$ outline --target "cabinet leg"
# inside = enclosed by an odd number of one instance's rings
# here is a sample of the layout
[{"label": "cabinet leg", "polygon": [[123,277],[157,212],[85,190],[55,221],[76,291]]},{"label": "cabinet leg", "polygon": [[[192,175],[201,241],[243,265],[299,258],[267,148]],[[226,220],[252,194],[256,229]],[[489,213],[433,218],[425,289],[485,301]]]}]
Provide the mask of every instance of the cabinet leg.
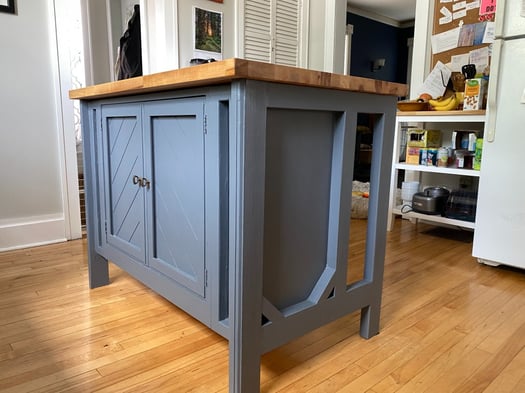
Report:
[{"label": "cabinet leg", "polygon": [[380,311],[380,306],[369,305],[361,310],[360,331],[361,337],[368,339],[378,334],[379,333]]},{"label": "cabinet leg", "polygon": [[94,246],[92,245],[90,240],[90,236],[88,234],[88,262],[89,280],[89,284],[91,289],[110,284],[109,283],[109,265],[108,260],[103,257],[94,250]]},{"label": "cabinet leg", "polygon": [[258,393],[260,390],[260,353],[252,348],[245,348],[250,346],[250,340],[244,340],[244,345],[240,342],[243,340],[237,340],[234,338],[230,340],[229,361],[229,393]]}]

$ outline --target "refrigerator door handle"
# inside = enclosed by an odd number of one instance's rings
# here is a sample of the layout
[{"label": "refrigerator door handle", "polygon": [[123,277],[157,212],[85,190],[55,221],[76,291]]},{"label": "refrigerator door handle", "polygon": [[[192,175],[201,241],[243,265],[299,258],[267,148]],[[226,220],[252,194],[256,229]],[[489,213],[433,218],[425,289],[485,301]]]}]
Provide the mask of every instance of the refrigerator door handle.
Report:
[{"label": "refrigerator door handle", "polygon": [[503,44],[503,40],[495,40],[492,45],[492,54],[491,69],[487,97],[487,113],[485,138],[487,142],[494,143],[496,128],[496,117],[497,109],[496,100],[499,78],[499,73],[501,57],[501,52]]}]

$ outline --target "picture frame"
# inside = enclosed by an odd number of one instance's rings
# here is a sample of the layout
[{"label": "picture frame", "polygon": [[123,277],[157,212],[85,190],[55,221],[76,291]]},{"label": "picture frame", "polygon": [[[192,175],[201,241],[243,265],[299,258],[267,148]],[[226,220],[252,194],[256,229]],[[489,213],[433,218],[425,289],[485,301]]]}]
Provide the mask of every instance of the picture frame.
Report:
[{"label": "picture frame", "polygon": [[193,54],[194,58],[200,58],[218,60],[222,60],[223,52],[223,44],[222,40],[223,30],[223,13],[215,11],[204,9],[194,6],[193,11],[194,26],[193,27]]},{"label": "picture frame", "polygon": [[15,14],[15,0],[0,0],[0,12]]}]

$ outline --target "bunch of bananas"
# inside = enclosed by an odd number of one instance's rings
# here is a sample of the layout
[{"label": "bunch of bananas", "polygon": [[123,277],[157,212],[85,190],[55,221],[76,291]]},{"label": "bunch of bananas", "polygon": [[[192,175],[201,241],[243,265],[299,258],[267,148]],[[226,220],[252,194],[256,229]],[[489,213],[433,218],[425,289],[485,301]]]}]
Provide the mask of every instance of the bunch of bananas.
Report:
[{"label": "bunch of bananas", "polygon": [[432,99],[428,100],[428,102],[432,107],[433,110],[440,111],[448,111],[457,109],[459,103],[456,97],[456,94],[452,94],[445,97],[442,97],[438,99]]}]

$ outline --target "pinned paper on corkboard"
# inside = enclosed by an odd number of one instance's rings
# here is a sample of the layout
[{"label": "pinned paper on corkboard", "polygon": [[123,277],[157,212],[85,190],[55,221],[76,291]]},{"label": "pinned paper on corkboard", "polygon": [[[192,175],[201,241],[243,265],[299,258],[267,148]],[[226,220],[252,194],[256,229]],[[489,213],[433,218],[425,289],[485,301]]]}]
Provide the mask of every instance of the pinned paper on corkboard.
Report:
[{"label": "pinned paper on corkboard", "polygon": [[470,63],[470,54],[479,55],[476,50],[488,47],[493,39],[494,25],[493,21],[496,4],[496,0],[473,0],[467,1],[435,0],[434,5],[434,16],[433,31],[431,39],[432,49],[432,64],[433,68],[439,61],[445,64],[452,64],[454,72],[457,65],[461,66],[460,62],[466,61]]}]

